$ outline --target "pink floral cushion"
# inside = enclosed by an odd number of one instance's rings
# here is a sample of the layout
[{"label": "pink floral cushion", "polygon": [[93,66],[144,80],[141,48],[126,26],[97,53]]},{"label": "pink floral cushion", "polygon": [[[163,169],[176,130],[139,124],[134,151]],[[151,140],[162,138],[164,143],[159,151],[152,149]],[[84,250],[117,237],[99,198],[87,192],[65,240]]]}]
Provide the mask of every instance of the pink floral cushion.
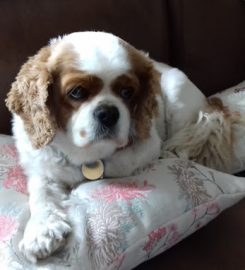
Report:
[{"label": "pink floral cushion", "polygon": [[106,180],[101,180],[93,182],[85,182],[72,191],[67,206],[67,210],[74,228],[73,233],[64,249],[45,260],[41,261],[36,265],[27,262],[18,249],[18,243],[22,236],[25,225],[29,217],[28,194],[26,187],[26,179],[21,168],[18,164],[18,156],[10,136],[0,136],[0,269],[8,270],[41,269],[47,270],[62,269],[108,270],[123,269],[128,270],[166,250],[203,226],[218,215],[223,210],[237,202],[245,196],[245,179],[236,177],[215,171],[185,160],[177,159],[158,160],[134,176],[122,179]]}]

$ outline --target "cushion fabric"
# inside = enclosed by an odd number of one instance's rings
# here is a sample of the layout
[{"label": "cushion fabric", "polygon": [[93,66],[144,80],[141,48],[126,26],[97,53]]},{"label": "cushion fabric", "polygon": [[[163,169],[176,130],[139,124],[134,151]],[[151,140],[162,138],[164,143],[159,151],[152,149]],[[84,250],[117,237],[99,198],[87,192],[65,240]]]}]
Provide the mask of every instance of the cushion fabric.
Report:
[{"label": "cushion fabric", "polygon": [[176,159],[157,160],[131,177],[119,179],[107,179],[90,182],[83,182],[73,190],[67,203],[67,211],[73,227],[73,231],[65,247],[57,253],[35,265],[27,262],[18,249],[18,243],[21,238],[27,221],[29,217],[28,198],[25,175],[18,163],[18,157],[11,136],[0,136],[0,261],[1,269],[49,269],[78,269],[93,270],[123,269],[128,270],[166,250],[206,224],[224,210],[240,200],[245,196],[245,179],[215,171],[186,160]]}]

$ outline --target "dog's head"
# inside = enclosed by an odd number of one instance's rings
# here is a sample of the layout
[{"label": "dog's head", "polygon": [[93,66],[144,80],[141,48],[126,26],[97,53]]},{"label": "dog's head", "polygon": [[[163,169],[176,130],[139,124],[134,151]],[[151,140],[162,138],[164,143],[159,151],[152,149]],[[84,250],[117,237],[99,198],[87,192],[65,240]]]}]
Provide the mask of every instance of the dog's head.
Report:
[{"label": "dog's head", "polygon": [[56,39],[51,40],[50,44],[42,49],[34,56],[29,59],[22,67],[13,84],[6,101],[9,110],[21,117],[32,144],[36,148],[41,148],[50,143],[59,129],[64,131],[73,144],[81,148],[88,149],[102,143],[105,149],[105,153],[113,153],[116,149],[127,145],[130,136],[143,140],[149,137],[153,118],[156,116],[158,108],[156,98],[160,91],[158,73],[154,70],[151,60],[144,54],[117,37],[111,34],[99,32],[78,32]]}]

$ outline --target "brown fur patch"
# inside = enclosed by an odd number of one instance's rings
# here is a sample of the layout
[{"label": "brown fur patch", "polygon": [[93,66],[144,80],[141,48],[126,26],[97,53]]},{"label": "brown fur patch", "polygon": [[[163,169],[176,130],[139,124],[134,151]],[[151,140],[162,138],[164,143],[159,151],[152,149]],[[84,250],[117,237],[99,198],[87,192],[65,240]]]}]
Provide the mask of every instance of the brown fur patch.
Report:
[{"label": "brown fur patch", "polygon": [[205,108],[200,110],[196,121],[184,127],[170,138],[165,145],[164,149],[166,153],[171,152],[180,157],[184,157],[185,159],[189,159],[214,169],[224,171],[233,174],[234,162],[237,158],[234,151],[235,150],[234,146],[237,142],[237,137],[240,132],[236,133],[244,124],[244,119],[241,117],[239,112],[229,110],[218,96],[207,99],[207,104]]},{"label": "brown fur patch", "polygon": [[49,62],[49,66],[54,78],[53,89],[50,93],[50,100],[52,104],[52,113],[54,114],[59,128],[65,129],[68,120],[71,116],[73,112],[78,110],[83,103],[80,101],[75,101],[69,98],[68,95],[69,91],[78,86],[81,86],[86,89],[89,93],[88,99],[83,102],[87,102],[100,91],[103,86],[103,81],[94,75],[90,75],[83,71],[77,70],[79,56],[73,49],[72,45],[68,44],[62,44],[59,55],[54,58],[51,58]]},{"label": "brown fur patch", "polygon": [[75,69],[77,56],[71,46],[65,45],[62,49],[59,55],[54,58],[52,56],[50,47],[45,47],[38,52],[35,56],[31,57],[21,68],[8,94],[6,101],[6,105],[11,112],[20,116],[24,122],[25,129],[29,136],[33,146],[38,149],[46,145],[52,141],[58,127],[64,129],[68,120],[74,112],[81,106],[81,102],[71,100],[67,95],[70,90],[77,86],[81,86],[89,91],[89,98],[95,95],[99,92],[103,85],[102,81],[98,78]]},{"label": "brown fur patch", "polygon": [[50,47],[44,47],[34,56],[29,58],[29,60],[22,66],[20,71],[17,76],[15,81],[12,85],[11,89],[7,96],[6,103],[7,106],[10,111],[17,114],[23,119],[25,128],[29,136],[33,146],[36,148],[40,148],[50,142],[54,137],[56,130],[56,123],[50,112],[50,111],[47,105],[48,95],[48,89],[53,80],[51,75],[47,68],[47,61],[50,56]]},{"label": "brown fur patch", "polygon": [[[217,113],[221,116],[218,118],[222,120],[216,120],[219,124],[219,128],[216,128],[210,135],[203,147],[202,151],[197,159],[198,162],[204,165],[212,168],[230,172],[230,167],[234,158],[234,146],[235,142],[234,131],[234,125],[238,124],[241,120],[241,116],[239,112],[234,111],[230,111],[228,107],[224,105],[222,100],[218,97],[212,97],[208,99],[208,104],[205,111],[211,116],[213,113]],[[204,158],[207,156],[209,158]]]},{"label": "brown fur patch", "polygon": [[[96,76],[92,75],[89,75],[84,72],[78,71],[73,70],[73,71],[68,70],[63,70],[57,77],[56,75],[55,81],[53,87],[53,91],[51,96],[53,107],[52,109],[56,117],[57,122],[59,127],[65,130],[68,121],[73,113],[79,109],[83,104],[88,102],[95,96],[99,93],[103,86],[102,80]],[[79,101],[73,100],[69,98],[68,93],[74,88],[80,86],[86,91],[88,97],[83,101]]]},{"label": "brown fur patch", "polygon": [[130,89],[131,91],[132,96],[128,101],[126,100],[124,101],[129,108],[132,103],[135,102],[135,98],[139,95],[140,87],[140,83],[136,75],[131,72],[131,73],[122,75],[117,78],[112,82],[111,87],[114,94],[120,97],[121,97],[121,90],[124,89]]},{"label": "brown fur patch", "polygon": [[220,111],[224,113],[225,116],[229,116],[230,114],[228,108],[224,106],[222,100],[220,98],[216,97],[212,97],[208,99],[208,102],[210,110]]},{"label": "brown fur patch", "polygon": [[87,136],[87,132],[85,130],[81,130],[80,132],[80,136],[83,138],[85,138]]},{"label": "brown fur patch", "polygon": [[139,90],[136,96],[134,101],[131,105],[130,111],[131,115],[135,122],[135,127],[137,134],[140,139],[147,139],[150,135],[150,131],[152,123],[152,119],[157,116],[158,112],[158,104],[156,99],[157,95],[161,95],[160,78],[160,74],[154,69],[152,61],[142,52],[136,49],[127,43],[121,40],[121,44],[126,48],[130,62],[132,63],[132,72],[137,76],[139,83]]},{"label": "brown fur patch", "polygon": [[231,112],[228,107],[224,106],[223,102],[222,101],[219,97],[212,97],[208,99],[208,105],[207,110],[208,112],[213,111],[217,111],[222,112],[225,118],[227,119],[229,118],[232,122],[235,121],[235,122],[239,120],[240,116],[240,113],[238,112]]},{"label": "brown fur patch", "polygon": [[62,44],[64,43],[59,44],[59,41],[53,46],[57,46],[55,50],[60,50],[58,54],[51,55],[50,60],[49,58],[48,66],[52,74],[55,76],[58,74],[62,75],[63,71],[67,72],[69,69],[72,73],[72,71],[76,70],[78,63],[79,56],[77,52],[74,50],[72,45],[70,44]]}]

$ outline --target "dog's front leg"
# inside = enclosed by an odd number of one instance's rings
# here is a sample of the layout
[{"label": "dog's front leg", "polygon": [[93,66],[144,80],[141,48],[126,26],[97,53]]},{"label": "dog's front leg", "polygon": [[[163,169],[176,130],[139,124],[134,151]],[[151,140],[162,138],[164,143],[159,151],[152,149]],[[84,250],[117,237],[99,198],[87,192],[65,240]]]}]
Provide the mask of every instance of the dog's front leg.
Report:
[{"label": "dog's front leg", "polygon": [[65,211],[62,205],[67,196],[64,188],[62,184],[48,178],[42,178],[38,176],[31,176],[28,180],[28,185],[30,193],[29,201],[31,216],[26,226],[23,238],[18,246],[27,259],[33,262],[37,262],[37,259],[44,258],[48,256],[63,245],[67,236],[71,230],[71,227],[67,219]]}]

